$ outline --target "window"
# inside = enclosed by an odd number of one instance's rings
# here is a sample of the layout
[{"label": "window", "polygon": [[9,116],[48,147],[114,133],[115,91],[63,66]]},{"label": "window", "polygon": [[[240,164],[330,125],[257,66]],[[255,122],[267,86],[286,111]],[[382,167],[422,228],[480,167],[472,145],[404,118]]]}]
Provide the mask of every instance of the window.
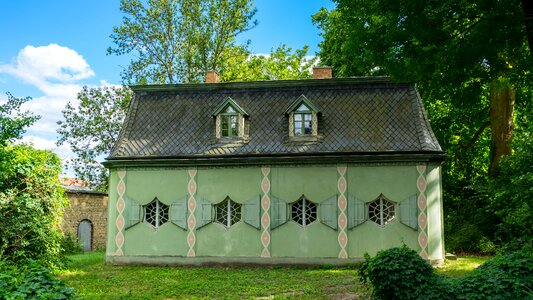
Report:
[{"label": "window", "polygon": [[291,204],[291,220],[305,227],[313,222],[317,220],[317,205],[304,197],[301,197],[299,200]]},{"label": "window", "polygon": [[234,100],[229,97],[227,97],[222,103],[218,105],[213,114],[215,118],[215,135],[217,139],[221,139],[229,141],[238,138],[244,138],[248,135],[245,134],[246,128],[245,124],[248,117],[248,114]]},{"label": "window", "polygon": [[225,111],[221,114],[221,136],[224,137],[235,137],[239,136],[239,124],[238,119],[239,116],[237,112],[232,107],[228,105],[228,106]]},{"label": "window", "polygon": [[215,220],[226,227],[230,227],[241,220],[241,205],[231,200],[228,196],[225,200],[215,206]]},{"label": "window", "polygon": [[304,135],[312,134],[312,111],[306,105],[302,103],[296,110],[293,114],[294,120],[294,136],[300,135]]},{"label": "window", "polygon": [[391,222],[395,217],[395,204],[387,199],[381,194],[377,199],[369,203],[368,210],[368,218],[382,227]]},{"label": "window", "polygon": [[168,221],[169,217],[169,206],[168,206],[161,202],[156,198],[153,201],[143,207],[144,209],[144,221],[149,224],[150,224],[156,228],[160,227],[160,226]]},{"label": "window", "polygon": [[322,114],[319,109],[308,99],[304,95],[300,95],[285,111],[285,115],[288,116],[288,121],[289,137],[296,137],[296,140],[312,140],[317,138],[318,134],[318,116]]}]

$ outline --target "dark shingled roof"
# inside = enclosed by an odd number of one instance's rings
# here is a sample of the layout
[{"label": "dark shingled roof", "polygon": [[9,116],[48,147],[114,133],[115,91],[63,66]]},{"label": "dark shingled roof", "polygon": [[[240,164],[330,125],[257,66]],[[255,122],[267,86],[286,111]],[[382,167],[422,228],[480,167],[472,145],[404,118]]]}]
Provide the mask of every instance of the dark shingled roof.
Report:
[{"label": "dark shingled roof", "polygon": [[[442,151],[430,127],[415,85],[403,83],[393,83],[384,77],[344,78],[228,83],[133,86],[135,94],[118,140],[107,160],[121,160],[146,158],[193,158],[259,156],[270,157],[278,155],[301,156],[332,154],[339,155],[376,155],[390,153],[412,153],[441,155]],[[215,120],[212,114],[229,96],[248,113],[249,139],[219,142],[215,137]],[[318,119],[318,137],[313,139],[291,139],[288,135],[288,116],[284,112],[302,94],[321,110]]]}]

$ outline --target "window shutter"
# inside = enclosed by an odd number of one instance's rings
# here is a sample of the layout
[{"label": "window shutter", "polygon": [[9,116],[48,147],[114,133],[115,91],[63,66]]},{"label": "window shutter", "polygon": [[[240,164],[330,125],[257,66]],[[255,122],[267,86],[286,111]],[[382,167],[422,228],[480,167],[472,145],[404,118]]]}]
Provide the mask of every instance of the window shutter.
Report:
[{"label": "window shutter", "polygon": [[195,212],[196,221],[196,228],[198,229],[212,222],[213,221],[212,204],[208,200],[198,197],[197,200],[197,208]]},{"label": "window shutter", "polygon": [[170,205],[170,218],[172,223],[181,228],[186,230],[187,228],[187,196],[183,197],[185,198],[180,199]]},{"label": "window shutter", "polygon": [[366,203],[354,196],[350,195],[348,197],[348,229],[351,229],[365,222],[367,218],[367,214]]},{"label": "window shutter", "polygon": [[257,196],[249,200],[242,206],[243,214],[243,221],[248,224],[258,229],[262,228],[261,227],[260,222],[260,196]]},{"label": "window shutter", "polygon": [[125,220],[125,229],[127,229],[141,222],[141,205],[136,201],[126,196],[124,196],[125,206],[125,208],[123,212],[123,216]]},{"label": "window shutter", "polygon": [[320,203],[319,209],[320,211],[320,221],[324,224],[336,230],[338,226],[337,217],[338,219],[337,202],[337,195],[335,195]]},{"label": "window shutter", "polygon": [[274,197],[271,197],[271,229],[274,229],[278,227],[287,222],[287,203],[282,200],[279,199]]},{"label": "window shutter", "polygon": [[418,222],[417,213],[418,215],[417,206],[417,195],[415,194],[404,200],[400,202],[399,207],[400,205],[400,222],[416,230],[417,230]]}]

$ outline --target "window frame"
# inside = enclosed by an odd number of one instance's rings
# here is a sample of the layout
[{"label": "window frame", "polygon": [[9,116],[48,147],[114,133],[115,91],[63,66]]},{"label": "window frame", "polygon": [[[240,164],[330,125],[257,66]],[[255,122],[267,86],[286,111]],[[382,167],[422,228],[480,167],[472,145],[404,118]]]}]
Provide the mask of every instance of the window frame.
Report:
[{"label": "window frame", "polygon": [[[290,220],[295,223],[305,228],[311,224],[315,223],[318,219],[318,204],[310,200],[307,197],[303,196],[296,201],[290,203]],[[300,218],[302,219],[301,223],[295,220],[294,212],[294,207],[302,200],[302,206]],[[312,218],[310,217],[315,218],[309,222],[308,218]],[[309,209],[315,210],[308,213]]]},{"label": "window frame", "polygon": [[[220,114],[220,123],[221,121],[220,130],[220,136],[223,138],[239,137],[240,135],[240,123],[240,114],[232,108],[235,112],[226,112],[221,113]],[[228,128],[224,129],[224,125],[225,121],[227,122]],[[225,109],[227,110],[232,105],[227,105],[229,106]],[[233,129],[231,125],[236,125]],[[224,134],[227,133],[227,135]]]},{"label": "window frame", "polygon": [[[169,213],[170,206],[167,205],[163,203],[156,197],[156,198],[149,203],[145,205],[143,205],[143,223],[145,223],[151,226],[156,229],[169,222],[170,220],[169,215],[170,211]],[[155,203],[155,224],[153,224],[149,221],[147,219],[147,210],[148,206],[154,205]],[[167,219],[162,218],[161,219],[162,215]]]},{"label": "window frame", "polygon": [[[313,135],[313,112],[305,103],[301,103],[296,110],[292,113],[293,123],[293,136],[300,136]],[[300,106],[305,106],[306,110],[299,110]],[[296,120],[298,116],[301,120]],[[298,129],[301,133],[296,133]],[[308,123],[309,127],[306,126],[306,123]],[[300,122],[300,126],[296,125]]]},{"label": "window frame", "polygon": [[[224,200],[214,205],[215,216],[214,217],[215,222],[222,225],[228,229],[239,222],[243,220],[242,211],[242,204],[233,201],[230,197],[226,197]],[[223,215],[219,216],[219,212],[220,212],[219,208],[224,209],[225,216]],[[220,220],[225,218],[225,223]]]},{"label": "window frame", "polygon": [[[376,199],[372,201],[367,204],[367,217],[369,221],[371,221],[377,225],[382,228],[394,221],[397,217],[396,207],[396,203],[388,199],[382,195],[379,195]],[[377,219],[370,215],[374,210],[371,206],[378,201],[379,208],[378,206],[377,210],[379,215]],[[386,208],[389,212],[389,213],[386,217],[384,214]],[[392,213],[392,217],[390,217],[390,211]],[[392,210],[391,209],[392,206]]]}]

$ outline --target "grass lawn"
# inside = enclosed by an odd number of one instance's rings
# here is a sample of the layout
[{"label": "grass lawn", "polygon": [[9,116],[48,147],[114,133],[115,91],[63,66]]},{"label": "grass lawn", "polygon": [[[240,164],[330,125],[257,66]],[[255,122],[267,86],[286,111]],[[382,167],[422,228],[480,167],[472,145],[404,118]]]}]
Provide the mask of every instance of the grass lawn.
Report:
[{"label": "grass lawn", "polygon": [[[369,299],[370,293],[369,289],[358,281],[358,273],[351,267],[322,267],[308,268],[286,267],[157,267],[137,266],[114,266],[105,264],[102,251],[70,256],[71,262],[68,269],[58,275],[65,280],[68,285],[76,289],[78,296],[83,299],[248,299]],[[487,258],[466,257],[446,264],[439,272],[453,277],[462,276]]]}]

